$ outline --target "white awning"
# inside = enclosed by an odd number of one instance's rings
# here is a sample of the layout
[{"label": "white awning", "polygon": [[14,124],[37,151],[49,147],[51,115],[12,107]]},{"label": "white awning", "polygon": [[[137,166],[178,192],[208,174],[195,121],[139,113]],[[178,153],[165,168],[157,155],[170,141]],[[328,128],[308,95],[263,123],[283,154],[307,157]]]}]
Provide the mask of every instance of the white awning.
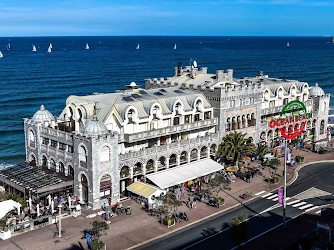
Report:
[{"label": "white awning", "polygon": [[223,169],[222,165],[210,159],[207,158],[202,160],[192,162],[187,164],[172,168],[150,174],[149,173],[146,177],[150,180],[160,188],[163,189],[196,179],[196,178],[205,176],[209,174]]}]

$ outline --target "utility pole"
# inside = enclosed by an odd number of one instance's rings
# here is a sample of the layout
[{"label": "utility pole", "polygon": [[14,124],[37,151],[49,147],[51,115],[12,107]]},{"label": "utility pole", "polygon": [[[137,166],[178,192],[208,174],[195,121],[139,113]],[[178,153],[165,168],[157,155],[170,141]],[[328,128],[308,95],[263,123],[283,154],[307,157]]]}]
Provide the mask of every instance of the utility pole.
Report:
[{"label": "utility pole", "polygon": [[286,226],[286,214],[285,216],[286,210],[286,174],[287,158],[287,139],[285,139],[285,143],[284,152],[285,150],[284,157],[284,191],[283,196],[284,194],[283,203],[283,227],[285,230]]}]

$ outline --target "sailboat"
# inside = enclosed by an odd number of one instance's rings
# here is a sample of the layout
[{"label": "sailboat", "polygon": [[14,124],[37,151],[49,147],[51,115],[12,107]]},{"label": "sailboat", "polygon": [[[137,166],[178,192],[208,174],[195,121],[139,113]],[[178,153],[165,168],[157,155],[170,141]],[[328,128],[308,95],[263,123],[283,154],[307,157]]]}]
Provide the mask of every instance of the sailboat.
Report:
[{"label": "sailboat", "polygon": [[50,45],[47,51],[49,53],[53,52],[52,51],[52,49],[51,51],[52,47]]},{"label": "sailboat", "polygon": [[177,47],[176,43],[174,46],[174,49],[178,48]]},{"label": "sailboat", "polygon": [[49,46],[51,49],[53,48],[51,42]]},{"label": "sailboat", "polygon": [[89,50],[89,46],[87,42],[85,49],[88,50]]},{"label": "sailboat", "polygon": [[287,46],[288,48],[290,45],[288,41]]},{"label": "sailboat", "polygon": [[334,43],[334,38],[333,36],[332,43]]},{"label": "sailboat", "polygon": [[36,46],[35,45],[31,46],[33,47],[32,50],[34,53],[36,50]]},{"label": "sailboat", "polygon": [[4,57],[3,56],[2,52],[0,50],[0,58]]},{"label": "sailboat", "polygon": [[136,48],[137,49],[139,49],[140,48],[139,43]]},{"label": "sailboat", "polygon": [[8,50],[11,48],[10,43],[8,43],[7,48],[8,46]]}]

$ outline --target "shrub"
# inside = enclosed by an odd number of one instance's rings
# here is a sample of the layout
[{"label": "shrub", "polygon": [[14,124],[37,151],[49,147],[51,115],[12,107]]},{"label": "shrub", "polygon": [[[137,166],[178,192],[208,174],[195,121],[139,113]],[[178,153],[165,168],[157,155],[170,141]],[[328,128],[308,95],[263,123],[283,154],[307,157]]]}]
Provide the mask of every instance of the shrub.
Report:
[{"label": "shrub", "polygon": [[92,241],[91,242],[91,250],[98,250],[102,249],[105,244],[101,241],[99,242],[98,240],[94,240]]}]

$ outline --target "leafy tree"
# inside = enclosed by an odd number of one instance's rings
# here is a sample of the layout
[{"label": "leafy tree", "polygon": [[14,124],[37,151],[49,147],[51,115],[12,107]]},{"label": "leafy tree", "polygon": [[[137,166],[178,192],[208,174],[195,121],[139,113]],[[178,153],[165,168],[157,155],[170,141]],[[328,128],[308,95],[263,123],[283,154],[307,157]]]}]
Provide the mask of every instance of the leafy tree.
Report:
[{"label": "leafy tree", "polygon": [[237,167],[239,161],[241,158],[246,156],[251,155],[256,151],[255,145],[249,141],[244,137],[247,135],[240,132],[239,133],[234,131],[223,138],[221,143],[218,148],[218,155],[226,157],[228,159],[232,157]]},{"label": "leafy tree", "polygon": [[92,224],[93,227],[92,228],[90,232],[90,233],[95,241],[96,239],[98,243],[100,242],[100,238],[101,236],[106,234],[106,232],[105,231],[109,229],[109,227],[107,223],[103,221],[102,222],[98,221],[94,221]]},{"label": "leafy tree", "polygon": [[270,152],[270,149],[264,144],[259,144],[257,148],[257,153],[261,159],[262,158],[266,155],[266,154]]},{"label": "leafy tree", "polygon": [[211,195],[215,194],[215,197],[218,198],[218,195],[220,191],[225,190],[231,190],[230,183],[227,179],[222,177],[223,176],[217,175],[208,183],[208,188],[211,194]]},{"label": "leafy tree", "polygon": [[235,217],[228,223],[230,227],[229,234],[230,234],[230,238],[239,246],[244,242],[248,240],[249,230],[249,225],[247,221],[245,220],[249,217],[248,216],[247,214],[240,214]]},{"label": "leafy tree", "polygon": [[161,205],[159,207],[159,211],[161,216],[164,215],[169,216],[173,213],[176,213],[179,207],[182,206],[182,201],[177,200],[174,196],[166,195],[162,195],[155,198],[160,201],[161,201]]},{"label": "leafy tree", "polygon": [[279,159],[275,158],[273,158],[269,160],[268,163],[268,169],[271,177],[275,177],[276,175],[277,170],[281,163]]}]

